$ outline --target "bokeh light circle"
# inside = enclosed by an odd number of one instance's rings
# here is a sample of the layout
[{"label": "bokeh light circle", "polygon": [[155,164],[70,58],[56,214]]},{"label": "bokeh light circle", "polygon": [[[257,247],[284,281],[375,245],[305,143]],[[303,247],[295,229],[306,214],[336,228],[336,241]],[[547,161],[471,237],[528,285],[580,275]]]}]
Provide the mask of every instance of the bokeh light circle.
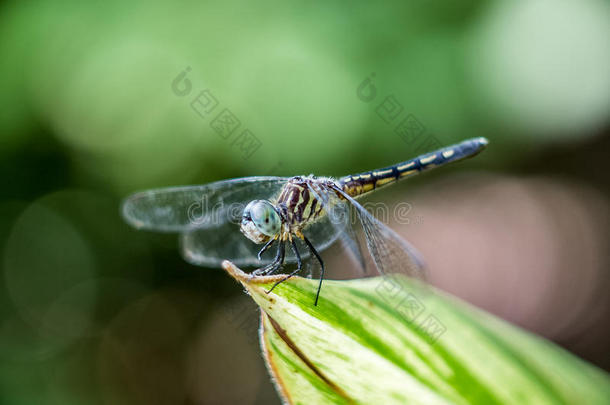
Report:
[{"label": "bokeh light circle", "polygon": [[56,343],[60,341],[68,343],[84,334],[89,327],[96,298],[96,289],[90,285],[83,289],[80,284],[92,278],[96,272],[96,264],[88,243],[79,231],[65,218],[42,204],[35,202],[23,211],[14,224],[4,250],[4,276],[7,293],[21,318],[37,333]]},{"label": "bokeh light circle", "polygon": [[610,50],[610,3],[596,0],[569,1],[535,0],[516,2],[497,2],[489,8],[473,32],[473,38],[468,57],[468,67],[471,79],[480,92],[481,109],[485,114],[514,129],[521,130],[524,134],[533,133],[553,138],[577,134],[582,135],[594,130],[608,120],[610,113]]}]

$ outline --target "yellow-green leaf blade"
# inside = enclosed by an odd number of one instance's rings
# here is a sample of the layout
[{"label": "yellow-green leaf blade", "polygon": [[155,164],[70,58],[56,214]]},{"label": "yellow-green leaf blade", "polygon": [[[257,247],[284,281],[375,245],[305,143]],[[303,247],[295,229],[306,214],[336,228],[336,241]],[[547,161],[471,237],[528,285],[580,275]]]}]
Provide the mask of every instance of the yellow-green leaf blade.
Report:
[{"label": "yellow-green leaf blade", "polygon": [[317,281],[294,278],[281,284],[269,294],[265,293],[278,278],[252,278],[226,267],[242,283],[264,312],[262,342],[271,371],[289,403],[398,403],[440,404],[445,403],[583,403],[607,403],[610,392],[608,375],[551,344],[457,300],[434,291],[406,278],[374,278],[346,281],[325,281],[318,307],[313,305]]}]

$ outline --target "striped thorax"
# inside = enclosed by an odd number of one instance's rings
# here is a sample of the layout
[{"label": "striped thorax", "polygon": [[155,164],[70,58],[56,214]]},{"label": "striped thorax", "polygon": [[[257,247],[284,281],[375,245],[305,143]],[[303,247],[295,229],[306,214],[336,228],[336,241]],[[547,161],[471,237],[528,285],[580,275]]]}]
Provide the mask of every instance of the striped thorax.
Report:
[{"label": "striped thorax", "polygon": [[334,180],[326,178],[317,178],[313,176],[305,177],[296,176],[290,179],[287,184],[283,187],[278,197],[275,205],[283,215],[290,232],[297,234],[308,225],[316,221],[322,216],[324,204],[317,198],[324,193],[322,186],[334,186],[337,184]]}]

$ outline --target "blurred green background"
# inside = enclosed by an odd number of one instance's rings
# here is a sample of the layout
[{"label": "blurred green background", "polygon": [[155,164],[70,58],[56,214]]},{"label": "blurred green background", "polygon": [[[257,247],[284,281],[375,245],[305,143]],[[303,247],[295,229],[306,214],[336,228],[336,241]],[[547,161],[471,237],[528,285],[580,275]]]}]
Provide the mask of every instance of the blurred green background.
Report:
[{"label": "blurred green background", "polygon": [[[238,176],[316,174],[337,176],[392,164],[438,146],[477,136],[489,137],[490,148],[475,159],[407,182],[375,199],[412,202],[418,225],[399,228],[429,259],[434,284],[555,341],[601,367],[610,368],[608,346],[608,199],[610,191],[610,2],[593,0],[569,0],[426,2],[289,3],[276,1],[178,2],[90,2],[37,0],[22,2],[0,2],[0,164],[3,181],[0,190],[0,249],[3,276],[0,280],[0,403],[14,404],[163,404],[278,403],[258,351],[256,331],[259,316],[239,287],[220,270],[194,267],[181,260],[175,236],[133,231],[119,217],[120,200],[130,193],[145,188],[200,183]],[[241,122],[239,128],[225,139],[210,124],[225,107]],[[218,103],[214,111],[200,115],[193,109],[193,100],[206,89]],[[408,137],[395,132],[397,125],[408,115],[420,125]],[[357,89],[369,78],[376,96],[365,100]],[[248,149],[237,139],[246,128],[256,141]],[[395,102],[392,117],[382,116],[387,96]]]}]

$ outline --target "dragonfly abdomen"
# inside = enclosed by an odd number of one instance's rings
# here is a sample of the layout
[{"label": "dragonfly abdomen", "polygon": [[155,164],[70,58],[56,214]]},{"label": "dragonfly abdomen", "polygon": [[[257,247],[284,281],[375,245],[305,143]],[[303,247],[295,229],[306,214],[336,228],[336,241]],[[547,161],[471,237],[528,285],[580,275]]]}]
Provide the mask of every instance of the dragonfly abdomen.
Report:
[{"label": "dragonfly abdomen", "polygon": [[419,173],[427,169],[440,166],[452,162],[474,156],[484,149],[488,142],[485,138],[474,138],[451,146],[443,148],[391,166],[384,168],[366,172],[355,175],[349,175],[339,179],[339,184],[346,193],[353,197],[359,196],[402,179]]}]

